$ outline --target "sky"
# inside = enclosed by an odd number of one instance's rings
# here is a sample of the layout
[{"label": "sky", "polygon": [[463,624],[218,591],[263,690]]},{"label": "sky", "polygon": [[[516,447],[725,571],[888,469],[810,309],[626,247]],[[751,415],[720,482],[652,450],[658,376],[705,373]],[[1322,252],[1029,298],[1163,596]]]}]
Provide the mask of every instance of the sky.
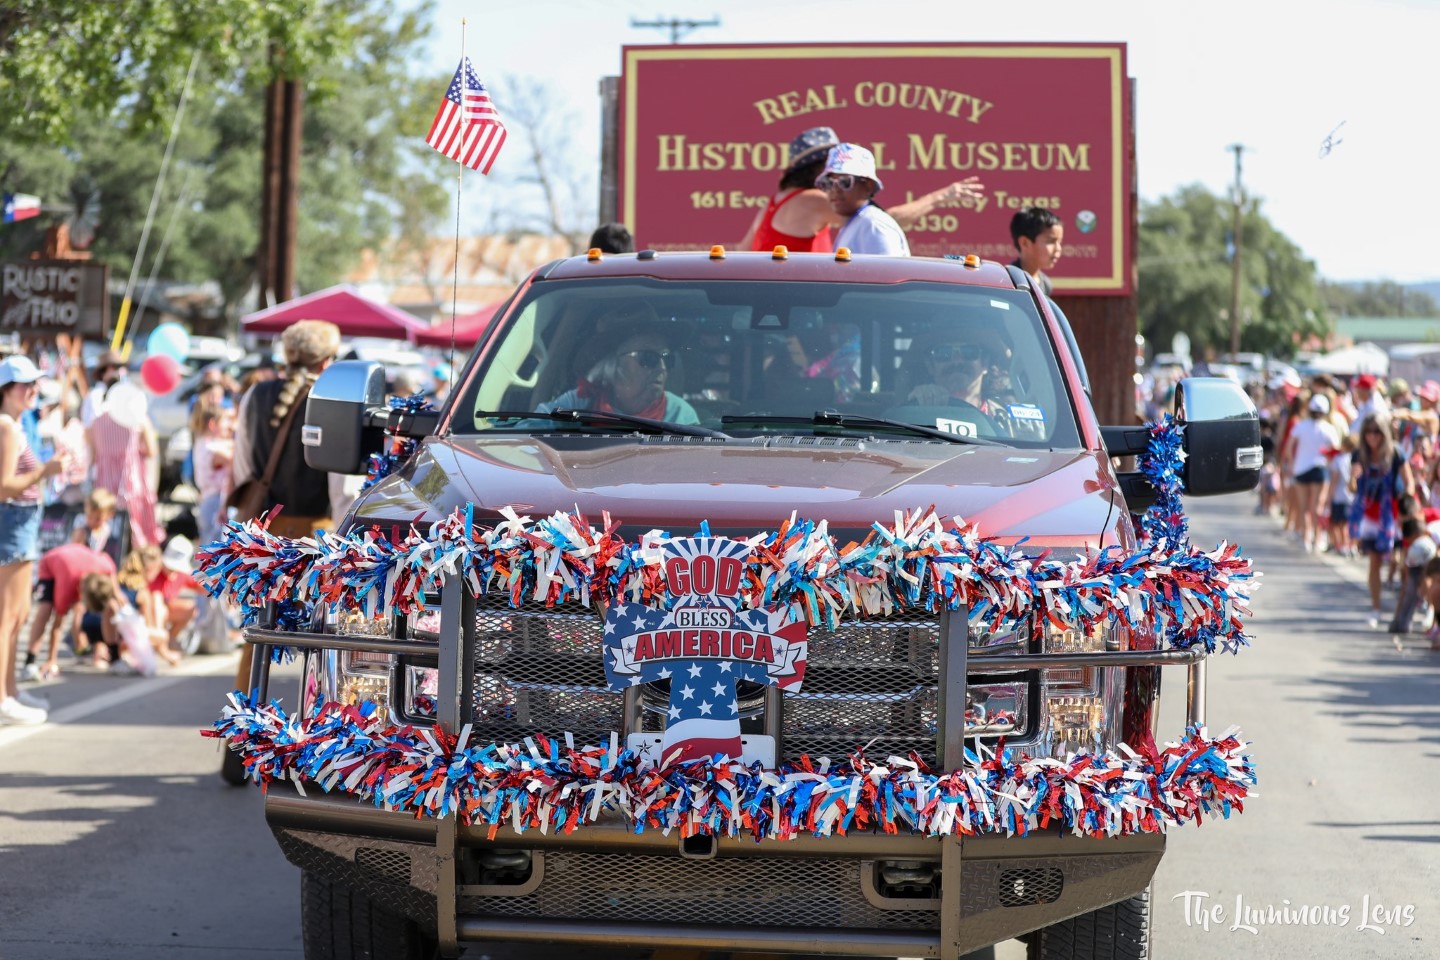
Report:
[{"label": "sky", "polygon": [[1406,283],[1440,280],[1440,262],[1431,236],[1440,208],[1440,194],[1432,180],[1440,153],[1440,76],[1433,68],[1440,36],[1440,0],[1214,0],[1208,3],[1108,0],[971,5],[939,0],[827,0],[823,3],[764,0],[666,0],[436,0],[427,72],[448,73],[458,58],[464,17],[466,50],[482,78],[511,75],[543,78],[576,117],[575,150],[599,166],[599,78],[620,73],[622,46],[668,43],[669,31],[632,27],[631,20],[720,19],[720,26],[694,29],[681,42],[720,44],[772,42],[1124,42],[1137,100],[1137,171],[1141,200],[1156,200],[1192,183],[1227,197],[1235,174],[1231,144],[1244,144],[1243,181],[1247,194],[1260,200],[1263,214],[1333,281],[1390,280]]}]

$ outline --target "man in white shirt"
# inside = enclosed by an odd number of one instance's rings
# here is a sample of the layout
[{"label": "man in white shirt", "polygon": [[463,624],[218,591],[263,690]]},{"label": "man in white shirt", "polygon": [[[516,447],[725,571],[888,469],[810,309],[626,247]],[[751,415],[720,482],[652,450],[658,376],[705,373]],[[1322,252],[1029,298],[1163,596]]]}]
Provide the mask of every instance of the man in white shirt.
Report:
[{"label": "man in white shirt", "polygon": [[847,247],[852,254],[870,254],[900,256],[911,256],[905,232],[891,216],[873,202],[873,197],[884,186],[876,175],[874,155],[868,150],[852,143],[841,143],[830,150],[824,171],[816,180],[816,186],[825,191],[832,208],[844,221],[834,241],[835,250]]},{"label": "man in white shirt", "polygon": [[1355,400],[1356,413],[1350,425],[1350,432],[1357,435],[1366,416],[1371,413],[1389,413],[1390,407],[1385,397],[1376,390],[1377,379],[1374,375],[1366,373],[1358,375],[1352,382],[1351,391]]}]

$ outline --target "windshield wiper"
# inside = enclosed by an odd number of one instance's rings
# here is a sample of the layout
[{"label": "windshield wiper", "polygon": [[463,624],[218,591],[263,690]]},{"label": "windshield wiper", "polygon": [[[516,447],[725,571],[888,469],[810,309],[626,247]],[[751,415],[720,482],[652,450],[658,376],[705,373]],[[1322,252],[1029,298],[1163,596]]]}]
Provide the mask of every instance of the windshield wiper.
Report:
[{"label": "windshield wiper", "polygon": [[561,422],[571,422],[589,426],[612,426],[619,425],[633,427],[645,433],[695,436],[722,439],[732,439],[729,435],[721,431],[698,425],[682,424],[610,411],[578,409],[559,409],[548,412],[532,411],[476,411],[475,418],[484,418],[526,420],[533,419],[546,419]]},{"label": "windshield wiper", "polygon": [[722,417],[722,423],[728,426],[741,423],[766,424],[807,424],[811,425],[868,428],[882,428],[958,443],[992,446],[1007,446],[998,440],[955,434],[931,427],[900,420],[855,414],[844,414],[834,411],[818,411],[809,417],[798,415],[729,415]]}]

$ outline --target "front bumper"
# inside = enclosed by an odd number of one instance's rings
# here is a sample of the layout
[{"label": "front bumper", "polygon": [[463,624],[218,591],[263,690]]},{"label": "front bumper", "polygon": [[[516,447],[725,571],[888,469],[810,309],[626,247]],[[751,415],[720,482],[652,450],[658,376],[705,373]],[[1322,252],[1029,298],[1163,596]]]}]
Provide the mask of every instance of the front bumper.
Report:
[{"label": "front bumper", "polygon": [[[815,954],[953,958],[1138,894],[1147,887],[1164,851],[1164,835],[1103,838],[1045,835],[932,838],[912,835],[865,834],[761,843],[742,838],[720,838],[697,859],[694,846],[656,832],[632,833],[622,821],[589,826],[568,836],[503,830],[491,841],[484,826],[466,827],[379,809],[344,795],[302,795],[277,783],[266,794],[266,817],[286,857],[302,869],[318,872],[436,930],[453,924],[456,942],[505,941],[620,947],[660,947]],[[453,898],[441,898],[445,874],[486,850],[525,850],[532,864],[525,881],[506,885],[456,884]],[[914,861],[938,868],[938,897],[904,900],[883,895],[876,880],[879,861]],[[453,825],[456,845],[448,849],[440,837]]]}]

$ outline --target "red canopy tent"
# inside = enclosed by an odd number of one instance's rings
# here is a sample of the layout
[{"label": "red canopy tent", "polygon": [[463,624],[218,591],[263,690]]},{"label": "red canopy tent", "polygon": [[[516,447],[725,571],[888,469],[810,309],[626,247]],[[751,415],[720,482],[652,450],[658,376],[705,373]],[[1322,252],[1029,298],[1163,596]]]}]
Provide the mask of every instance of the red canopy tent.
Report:
[{"label": "red canopy tent", "polygon": [[[501,303],[495,303],[484,307],[472,313],[456,316],[454,324],[454,342],[458,347],[472,348],[488,328]],[[450,322],[441,321],[416,333],[413,338],[415,345],[444,347],[450,345],[452,333]]]},{"label": "red canopy tent", "polygon": [[306,319],[328,320],[339,326],[343,336],[408,339],[429,328],[423,321],[398,308],[364,298],[354,286],[342,284],[284,302],[241,317],[241,332],[252,334],[279,334],[295,322]]}]

